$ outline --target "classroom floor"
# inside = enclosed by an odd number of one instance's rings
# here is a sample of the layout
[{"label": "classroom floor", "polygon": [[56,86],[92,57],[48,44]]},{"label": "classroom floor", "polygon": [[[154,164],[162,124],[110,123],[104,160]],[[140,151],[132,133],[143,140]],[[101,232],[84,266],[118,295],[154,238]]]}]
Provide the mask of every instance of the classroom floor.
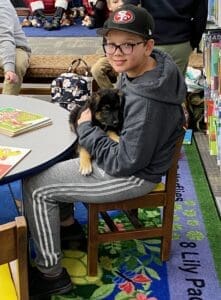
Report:
[{"label": "classroom floor", "polygon": [[[28,38],[29,43],[32,49],[33,54],[53,54],[60,55],[64,54],[69,55],[79,55],[99,53],[103,53],[102,48],[102,38],[98,37],[82,37],[48,38],[38,38]],[[217,166],[215,157],[209,154],[208,145],[208,140],[206,135],[197,131],[194,135],[200,154],[211,189],[220,215],[221,215],[221,169]],[[42,96],[41,95],[42,99],[48,100],[48,97]]]}]

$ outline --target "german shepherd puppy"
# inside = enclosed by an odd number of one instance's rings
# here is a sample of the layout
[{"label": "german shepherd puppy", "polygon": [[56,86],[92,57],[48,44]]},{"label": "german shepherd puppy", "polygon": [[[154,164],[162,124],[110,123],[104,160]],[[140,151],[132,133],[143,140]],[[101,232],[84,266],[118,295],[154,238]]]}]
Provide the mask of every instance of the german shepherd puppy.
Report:
[{"label": "german shepherd puppy", "polygon": [[[77,126],[77,122],[80,117],[81,113],[89,107],[92,113],[92,123],[94,126],[98,126],[105,131],[110,138],[115,141],[119,143],[119,137],[118,135],[122,127],[122,114],[121,109],[123,102],[123,96],[121,92],[117,89],[99,89],[98,91],[93,93],[88,99],[86,103],[82,106],[76,105],[70,113],[69,120],[70,126],[72,130],[76,132]],[[92,166],[91,159],[90,155],[85,148],[78,146],[78,150],[80,159],[80,170],[79,170],[82,175],[89,175],[92,171]]]}]

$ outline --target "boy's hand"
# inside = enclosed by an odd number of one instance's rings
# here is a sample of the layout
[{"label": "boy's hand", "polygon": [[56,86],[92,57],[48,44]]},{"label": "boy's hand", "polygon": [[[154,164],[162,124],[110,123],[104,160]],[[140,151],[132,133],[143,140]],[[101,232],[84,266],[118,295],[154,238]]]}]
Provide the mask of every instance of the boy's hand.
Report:
[{"label": "boy's hand", "polygon": [[81,113],[80,119],[79,117],[77,124],[78,122],[78,126],[79,125],[84,122],[88,121],[92,121],[92,114],[90,109],[89,108],[87,109]]}]

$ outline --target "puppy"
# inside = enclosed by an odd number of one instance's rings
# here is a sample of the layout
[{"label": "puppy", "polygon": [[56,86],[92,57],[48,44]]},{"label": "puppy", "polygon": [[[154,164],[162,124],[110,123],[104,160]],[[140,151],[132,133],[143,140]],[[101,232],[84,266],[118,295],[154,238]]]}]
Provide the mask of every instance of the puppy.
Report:
[{"label": "puppy", "polygon": [[[77,126],[77,122],[80,117],[81,113],[88,108],[90,108],[92,115],[92,123],[94,126],[98,126],[105,131],[110,138],[115,141],[119,143],[119,137],[118,135],[122,127],[122,121],[123,121],[121,109],[123,102],[123,96],[121,92],[117,89],[101,89],[91,95],[83,106],[76,105],[70,113],[69,120],[70,126],[72,130],[76,132]],[[85,148],[78,146],[78,150],[80,159],[80,173],[85,176],[92,173],[92,168],[91,157]]]}]

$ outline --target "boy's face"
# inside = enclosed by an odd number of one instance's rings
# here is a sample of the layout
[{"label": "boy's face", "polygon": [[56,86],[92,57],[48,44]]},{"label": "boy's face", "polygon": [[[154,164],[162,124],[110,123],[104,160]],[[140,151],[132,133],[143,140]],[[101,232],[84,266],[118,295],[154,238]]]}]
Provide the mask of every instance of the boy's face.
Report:
[{"label": "boy's face", "polygon": [[[106,39],[107,48],[106,55],[110,63],[116,72],[121,73],[126,72],[129,77],[136,77],[143,74],[144,72],[148,70],[148,65],[149,57],[153,49],[154,43],[152,39],[145,41],[143,37],[136,34],[125,32],[118,30],[110,30],[105,37]],[[115,46],[123,45],[121,46],[122,52],[118,46],[113,54],[112,53]],[[124,49],[127,50],[123,54]],[[111,48],[109,52],[109,48]]]}]

